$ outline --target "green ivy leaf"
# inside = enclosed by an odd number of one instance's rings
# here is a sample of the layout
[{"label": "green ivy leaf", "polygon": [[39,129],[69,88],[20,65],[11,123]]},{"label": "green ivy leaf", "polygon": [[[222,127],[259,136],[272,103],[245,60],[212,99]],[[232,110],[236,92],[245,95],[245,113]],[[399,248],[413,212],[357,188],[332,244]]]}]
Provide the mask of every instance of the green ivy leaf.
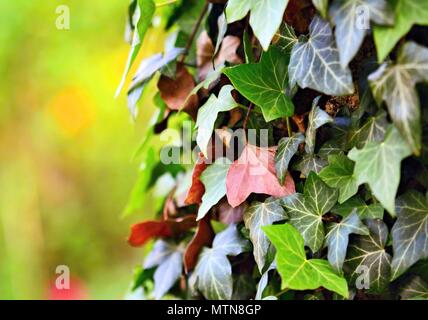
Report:
[{"label": "green ivy leaf", "polygon": [[293,87],[296,83],[302,88],[310,88],[328,95],[332,95],[339,96],[352,94],[354,90],[351,71],[348,67],[344,68],[340,64],[338,52],[329,23],[318,16],[311,21],[309,39],[300,36],[299,42],[293,47],[289,67],[290,82]]},{"label": "green ivy leaf", "polygon": [[343,154],[336,155],[332,155],[328,157],[329,166],[325,167],[319,174],[319,176],[328,186],[339,189],[339,204],[344,202],[353,196],[358,192],[358,186],[357,181],[354,175],[354,163],[350,160]]},{"label": "green ivy leaf", "polygon": [[368,205],[365,201],[358,196],[355,196],[345,202],[341,204],[337,204],[331,211],[335,214],[339,215],[343,217],[347,217],[349,215],[355,210],[358,215],[361,219],[383,219],[384,209],[381,204],[377,203]]},{"label": "green ivy leaf", "polygon": [[336,41],[339,51],[341,66],[346,67],[355,56],[361,46],[369,28],[365,28],[357,23],[364,17],[361,17],[361,8],[363,7],[369,12],[366,12],[368,20],[369,19],[377,24],[384,25],[391,25],[394,21],[394,14],[392,8],[386,0],[335,0],[330,8],[330,15],[336,27],[335,31]]},{"label": "green ivy leaf", "polygon": [[286,8],[288,4],[288,0],[248,0],[244,1],[240,0],[230,0],[226,8],[226,15],[228,23],[232,23],[243,19],[251,9],[251,14],[249,22],[257,38],[265,51],[267,51],[272,40],[281,23]]},{"label": "green ivy leaf", "polygon": [[213,93],[209,98],[203,106],[199,108],[197,118],[196,124],[197,132],[197,136],[196,140],[199,147],[205,156],[207,156],[207,148],[213,132],[215,123],[219,113],[231,110],[234,108],[238,107],[238,105],[231,95],[233,88],[231,85],[226,85],[221,88],[217,98]]},{"label": "green ivy leaf", "polygon": [[278,221],[285,220],[287,217],[283,209],[279,203],[279,201],[273,198],[269,198],[263,202],[254,202],[245,210],[244,217],[245,226],[250,232],[250,237],[253,244],[253,253],[260,272],[263,272],[266,262],[266,256],[271,248],[271,244],[262,229],[263,226],[270,225]]},{"label": "green ivy leaf", "polygon": [[385,59],[401,38],[408,33],[414,24],[424,25],[428,25],[428,2],[419,0],[391,0],[395,9],[396,17],[394,25],[390,27],[382,26],[375,26],[373,32],[378,55],[378,61],[381,62]]},{"label": "green ivy leaf", "polygon": [[300,144],[303,143],[305,138],[303,134],[297,133],[290,137],[286,137],[282,138],[279,142],[277,151],[275,155],[275,164],[277,176],[282,186],[284,184],[290,160],[296,153]]},{"label": "green ivy leaf", "polygon": [[428,300],[428,285],[421,277],[417,276],[412,276],[407,282],[401,289],[400,292],[400,298],[403,300]]},{"label": "green ivy leaf", "polygon": [[387,113],[383,111],[374,116],[371,116],[365,121],[361,127],[356,128],[352,128],[348,135],[348,139],[347,144],[348,148],[354,148],[352,147],[363,148],[365,144],[372,141],[377,142],[383,141],[385,136],[386,131],[389,124],[387,120]]},{"label": "green ivy leaf", "polygon": [[307,177],[310,173],[310,172],[314,172],[318,174],[328,163],[325,159],[321,158],[320,157],[313,154],[307,154],[303,156],[303,157],[300,161],[295,164],[293,168],[296,170],[301,172],[303,176]]},{"label": "green ivy leaf", "polygon": [[273,46],[262,55],[260,63],[252,64],[244,64],[227,68],[223,71],[231,81],[234,87],[246,98],[261,108],[266,122],[279,118],[293,115],[294,111],[294,106],[290,98],[286,93],[288,85],[288,66],[289,56],[282,54],[280,49]]},{"label": "green ivy leaf", "polygon": [[284,52],[287,54],[290,54],[294,46],[298,41],[298,37],[297,37],[293,28],[284,22],[285,23],[282,23],[276,35],[278,39],[275,45],[279,47]]},{"label": "green ivy leaf", "polygon": [[385,101],[391,117],[395,124],[407,141],[416,155],[420,155],[422,133],[419,97],[415,87],[416,83],[423,81],[428,81],[428,48],[419,45],[413,42],[408,42],[400,50],[396,64],[383,64],[376,72],[369,76],[370,84],[372,88],[373,94],[379,104],[383,101]]},{"label": "green ivy leaf", "polygon": [[319,259],[307,259],[304,248],[304,240],[298,231],[289,224],[283,224],[263,227],[264,231],[277,250],[276,259],[277,269],[281,276],[283,289],[287,288],[295,290],[310,290],[322,287],[335,292],[345,297],[349,295],[346,280],[335,273],[328,261]]},{"label": "green ivy leaf", "polygon": [[241,238],[235,225],[232,224],[225,230],[217,234],[213,242],[213,248],[204,248],[198,260],[196,267],[192,276],[195,287],[199,289],[206,299],[213,300],[230,300],[232,297],[233,287],[232,268],[227,256],[235,256],[247,250],[248,250],[248,241]]},{"label": "green ivy leaf", "polygon": [[226,194],[226,179],[227,173],[231,164],[230,160],[226,158],[218,158],[215,162],[204,170],[201,175],[200,179],[204,185],[205,189],[205,192],[202,198],[202,202],[200,206],[198,211],[197,220],[201,219],[207,214],[211,207],[217,204]]},{"label": "green ivy leaf", "polygon": [[282,199],[282,205],[285,207],[290,219],[290,223],[301,233],[305,241],[305,245],[309,246],[313,252],[317,252],[323,245],[325,233],[322,218],[323,215],[329,211],[334,205],[337,202],[338,194],[337,190],[328,187],[315,173],[311,172],[309,175],[304,187],[304,194],[297,193],[291,196]]},{"label": "green ivy leaf", "polygon": [[137,4],[133,18],[136,20],[134,32],[131,45],[131,49],[122,78],[122,79],[116,92],[116,96],[118,96],[124,84],[131,67],[135,60],[141,48],[145,35],[151,24],[156,9],[155,4],[153,0],[137,0]]},{"label": "green ivy leaf", "polygon": [[369,231],[366,226],[364,226],[356,212],[354,212],[346,217],[339,223],[332,223],[327,226],[328,230],[325,241],[325,247],[328,247],[328,260],[333,267],[336,271],[341,272],[347,249],[348,246],[349,236],[352,233],[362,235],[369,235]]},{"label": "green ivy leaf", "polygon": [[351,160],[356,161],[354,172],[358,185],[368,183],[375,197],[380,201],[383,206],[391,215],[395,216],[395,197],[398,187],[400,179],[400,164],[403,159],[411,155],[411,150],[406,142],[396,128],[392,126],[387,131],[384,142],[368,142],[363,149],[359,150],[355,148],[351,150],[348,156]]},{"label": "green ivy leaf", "polygon": [[394,253],[392,263],[392,279],[395,279],[405,272],[408,268],[418,261],[422,259],[428,258],[428,199],[421,194],[412,190],[397,199],[397,216],[398,218],[391,231],[392,236]]},{"label": "green ivy leaf", "polygon": [[[388,236],[388,229],[384,222],[380,220],[367,220],[366,223],[371,235],[363,236],[357,236],[353,237],[349,245],[344,267],[345,272],[350,278],[349,283],[356,284],[359,277],[365,278],[368,283],[363,283],[368,287],[368,291],[374,293],[382,292],[389,285],[391,269],[391,256],[385,251],[385,247]],[[363,273],[368,270],[366,278]]]}]

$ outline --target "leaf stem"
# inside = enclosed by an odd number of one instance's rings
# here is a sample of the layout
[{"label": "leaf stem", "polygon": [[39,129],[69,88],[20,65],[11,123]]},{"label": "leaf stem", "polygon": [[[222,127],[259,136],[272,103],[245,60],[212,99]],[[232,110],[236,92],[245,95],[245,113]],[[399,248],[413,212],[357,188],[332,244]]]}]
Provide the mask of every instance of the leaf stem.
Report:
[{"label": "leaf stem", "polygon": [[281,297],[280,296],[285,293],[290,289],[287,288],[285,289],[284,289],[274,295],[277,297]]},{"label": "leaf stem", "polygon": [[292,135],[292,131],[290,123],[290,121],[289,117],[287,117],[285,118],[286,122],[288,135],[290,138]]},{"label": "leaf stem", "polygon": [[254,105],[251,103],[248,108],[246,116],[244,120],[243,127],[244,130],[248,129],[247,128],[247,124],[249,117]]},{"label": "leaf stem", "polygon": [[204,17],[207,12],[209,7],[209,3],[207,2],[206,2],[203,9],[202,10],[197,21],[194,26],[192,30],[192,32],[189,38],[185,48],[185,52],[182,56],[179,62],[182,63],[183,63],[185,59],[188,54],[193,42],[196,35]]}]

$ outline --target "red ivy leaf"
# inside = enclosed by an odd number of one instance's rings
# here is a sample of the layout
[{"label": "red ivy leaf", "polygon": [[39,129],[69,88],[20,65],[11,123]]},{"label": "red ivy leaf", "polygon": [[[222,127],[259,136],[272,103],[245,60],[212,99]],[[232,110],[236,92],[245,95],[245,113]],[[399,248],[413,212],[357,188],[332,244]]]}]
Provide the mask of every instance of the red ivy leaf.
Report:
[{"label": "red ivy leaf", "polygon": [[194,236],[187,246],[184,255],[184,264],[185,272],[187,273],[191,271],[195,268],[198,258],[200,252],[204,246],[211,246],[215,234],[210,222],[210,216],[205,216],[204,218],[198,221],[198,227],[196,232]]},{"label": "red ivy leaf", "polygon": [[175,219],[171,219],[160,221],[147,221],[133,225],[131,228],[131,233],[128,239],[128,243],[132,246],[137,247],[142,246],[150,240],[154,238],[169,238],[184,232],[196,226],[196,215],[189,215],[184,217]]},{"label": "red ivy leaf", "polygon": [[185,204],[189,205],[196,204],[200,204],[202,200],[201,200],[203,195],[205,191],[205,188],[203,184],[200,180],[200,176],[207,166],[206,159],[201,152],[197,162],[195,165],[192,176],[192,184],[188,192],[185,200]]},{"label": "red ivy leaf", "polygon": [[231,166],[228,172],[226,179],[227,198],[229,203],[232,207],[236,207],[243,203],[251,193],[267,194],[276,197],[283,197],[295,193],[295,186],[292,178],[288,173],[284,186],[281,186],[277,178],[276,173],[274,157],[276,151],[276,147],[266,148],[261,148],[247,144],[242,152],[241,156]]}]

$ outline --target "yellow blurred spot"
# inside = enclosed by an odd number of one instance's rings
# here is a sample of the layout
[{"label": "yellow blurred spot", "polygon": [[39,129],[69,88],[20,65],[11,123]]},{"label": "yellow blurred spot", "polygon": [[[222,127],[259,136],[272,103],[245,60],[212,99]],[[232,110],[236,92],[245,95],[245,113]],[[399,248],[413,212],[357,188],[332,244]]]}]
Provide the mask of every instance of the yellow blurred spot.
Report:
[{"label": "yellow blurred spot", "polygon": [[93,123],[95,116],[95,112],[93,103],[88,95],[81,89],[73,87],[65,88],[59,92],[54,96],[49,104],[49,111],[60,128],[67,136],[74,136],[78,134]]}]

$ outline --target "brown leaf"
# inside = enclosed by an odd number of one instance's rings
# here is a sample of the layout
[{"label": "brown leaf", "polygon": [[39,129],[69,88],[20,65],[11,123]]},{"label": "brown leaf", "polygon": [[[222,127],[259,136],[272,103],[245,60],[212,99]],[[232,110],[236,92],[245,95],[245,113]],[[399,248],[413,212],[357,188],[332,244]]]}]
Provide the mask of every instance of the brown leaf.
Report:
[{"label": "brown leaf", "polygon": [[202,197],[205,191],[205,188],[203,184],[200,179],[201,174],[207,168],[206,159],[201,152],[197,162],[195,165],[192,176],[192,184],[187,194],[185,201],[186,205],[199,204],[202,202]]},{"label": "brown leaf", "polygon": [[184,264],[185,272],[187,273],[191,271],[195,268],[199,255],[201,251],[204,246],[211,246],[212,241],[215,235],[215,234],[210,222],[210,216],[205,216],[203,219],[199,220],[198,225],[196,232],[194,236],[187,246],[185,250],[184,257]]},{"label": "brown leaf", "polygon": [[214,70],[214,66],[218,66],[223,64],[227,62],[234,64],[238,64],[242,63],[242,59],[238,56],[236,52],[240,45],[241,41],[239,37],[233,36],[226,36],[223,40],[221,48],[219,52],[213,62],[213,57],[215,48],[214,47],[211,39],[206,31],[203,31],[200,35],[197,41],[197,60],[198,74],[200,81],[203,81],[210,72]]},{"label": "brown leaf", "polygon": [[[158,82],[158,87],[161,97],[170,110],[183,110],[187,113],[195,120],[197,115],[197,111],[199,104],[199,99],[197,95],[193,95],[186,100],[186,99],[195,86],[195,82],[192,75],[188,71],[183,64],[177,64],[176,79],[167,78],[169,77],[162,75]],[[181,108],[184,103],[184,107],[181,109]]]},{"label": "brown leaf", "polygon": [[218,220],[223,223],[226,224],[235,224],[243,221],[243,216],[246,206],[245,204],[242,204],[235,208],[231,207],[226,200],[222,200],[218,206],[217,209]]},{"label": "brown leaf", "polygon": [[135,224],[131,227],[131,231],[130,235],[128,239],[128,243],[132,246],[137,247],[142,246],[150,240],[154,238],[166,238],[175,236],[184,232],[196,226],[196,215],[189,215],[184,217],[175,219],[171,219],[160,221],[146,221],[141,223]]},{"label": "brown leaf", "polygon": [[274,155],[275,157],[276,147],[266,148],[261,148],[253,145],[247,144],[242,152],[240,157],[232,164],[228,171],[226,179],[227,199],[229,203],[232,207],[236,207],[244,202],[251,193],[265,194],[277,197],[287,196],[295,193],[295,186],[292,178],[288,173],[284,186],[281,186],[277,178],[276,173]]}]

